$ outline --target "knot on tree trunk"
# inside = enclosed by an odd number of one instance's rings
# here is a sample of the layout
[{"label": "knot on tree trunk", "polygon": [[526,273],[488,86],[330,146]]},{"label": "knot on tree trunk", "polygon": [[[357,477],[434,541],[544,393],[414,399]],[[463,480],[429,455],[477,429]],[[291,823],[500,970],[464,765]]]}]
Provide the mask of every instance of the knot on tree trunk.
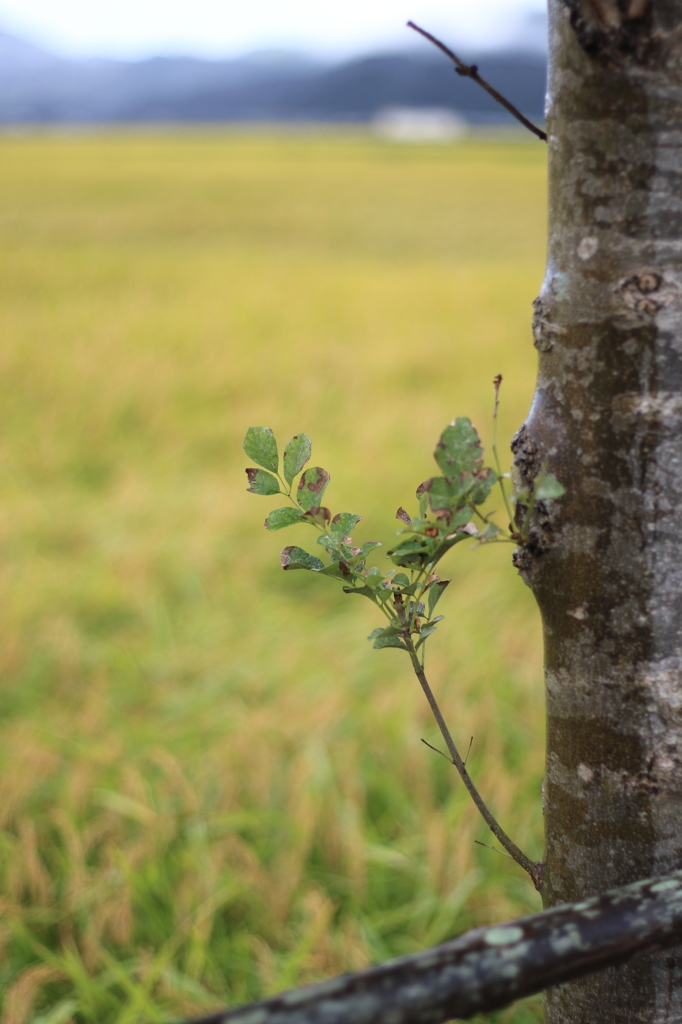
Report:
[{"label": "knot on tree trunk", "polygon": [[604,65],[613,67],[631,62],[645,67],[658,63],[661,48],[660,41],[653,29],[653,0],[563,0],[570,13],[570,20],[578,42],[587,54]]},{"label": "knot on tree trunk", "polygon": [[[528,505],[522,500],[517,498],[515,509],[515,526],[524,537],[514,551],[512,561],[525,583],[532,588],[534,574],[539,561],[551,548],[555,532],[556,503],[539,500],[533,505],[528,523]],[[546,454],[532,436],[528,427],[525,423],[515,435],[511,444],[514,459],[512,471],[515,493],[530,493],[538,476],[547,469]]]}]

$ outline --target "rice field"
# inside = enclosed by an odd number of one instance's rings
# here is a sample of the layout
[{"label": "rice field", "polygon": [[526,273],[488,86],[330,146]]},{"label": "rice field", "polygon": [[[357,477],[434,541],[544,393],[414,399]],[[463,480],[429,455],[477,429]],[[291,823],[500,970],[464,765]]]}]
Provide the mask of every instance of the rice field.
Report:
[{"label": "rice field", "polygon": [[[369,603],[347,598],[333,581],[280,571],[278,549],[309,539],[291,531],[267,534],[261,524],[278,500],[247,494],[241,440],[249,424],[266,424],[283,440],[303,430],[313,437],[313,460],[333,475],[324,503],[364,515],[357,540],[393,541],[397,506],[413,507],[415,485],[433,473],[432,451],[441,429],[456,415],[469,415],[490,443],[493,374],[504,374],[499,433],[503,453],[529,407],[536,364],[528,325],[544,262],[545,151],[540,143],[469,141],[443,146],[390,145],[355,133],[120,132],[0,136],[0,957],[1,1024],[148,1024],[183,1020],[438,943],[470,927],[538,910],[539,898],[517,865],[473,842],[490,837],[452,768],[419,741],[438,743],[435,725],[402,651],[373,651],[365,638],[377,622]],[[532,598],[510,565],[510,547],[460,547],[448,557],[453,584],[439,606],[446,618],[428,654],[430,679],[461,748],[474,738],[468,766],[499,820],[531,857],[540,857],[543,724],[540,628]],[[540,1020],[539,1000],[532,998],[490,1018],[516,1024]]]}]

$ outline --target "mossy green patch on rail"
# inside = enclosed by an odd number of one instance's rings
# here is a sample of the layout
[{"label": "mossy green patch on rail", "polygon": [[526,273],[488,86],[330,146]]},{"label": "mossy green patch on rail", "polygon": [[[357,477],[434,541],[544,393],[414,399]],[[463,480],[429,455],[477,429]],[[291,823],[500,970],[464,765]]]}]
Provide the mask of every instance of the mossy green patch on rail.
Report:
[{"label": "mossy green patch on rail", "polygon": [[[432,474],[432,439],[453,416],[470,416],[489,443],[493,374],[504,374],[499,439],[521,424],[531,397],[535,363],[528,322],[544,259],[544,147],[471,141],[447,146],[396,146],[349,134],[287,135],[179,132],[0,137],[0,595],[0,930],[3,1024],[127,1024],[178,1019],[341,972],[535,909],[538,897],[516,865],[473,843],[489,838],[453,769],[418,741],[437,741],[427,705],[396,652],[373,653],[363,639],[375,623],[360,603],[276,567],[280,539],[255,526],[240,444],[247,426],[264,423],[287,437],[302,430],[314,436],[319,464],[332,467],[339,505],[367,516],[355,533],[360,540],[395,540],[393,513],[415,481]],[[461,747],[474,737],[469,767],[499,821],[533,858],[541,854],[540,784],[543,742],[539,625],[531,598],[511,567],[508,550],[460,550],[449,568],[448,627],[432,642],[430,677]],[[498,1015],[517,1022],[538,1017],[534,1001]]]}]

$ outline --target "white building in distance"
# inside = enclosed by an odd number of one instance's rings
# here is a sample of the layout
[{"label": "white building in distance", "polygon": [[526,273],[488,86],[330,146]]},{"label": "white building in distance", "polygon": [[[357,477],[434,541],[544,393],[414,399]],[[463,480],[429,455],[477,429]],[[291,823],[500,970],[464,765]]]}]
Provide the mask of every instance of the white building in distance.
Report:
[{"label": "white building in distance", "polygon": [[380,109],[372,119],[371,126],[374,133],[380,137],[389,141],[407,143],[448,143],[460,139],[467,134],[468,123],[460,116],[447,108],[405,107],[392,106]]}]

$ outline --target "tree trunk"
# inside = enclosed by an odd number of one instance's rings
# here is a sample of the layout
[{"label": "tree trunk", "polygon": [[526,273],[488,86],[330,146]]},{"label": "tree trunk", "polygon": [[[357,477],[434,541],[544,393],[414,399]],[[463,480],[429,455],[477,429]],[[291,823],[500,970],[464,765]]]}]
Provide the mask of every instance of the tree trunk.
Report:
[{"label": "tree trunk", "polygon": [[[567,489],[564,497],[536,508],[530,542],[516,553],[516,564],[537,598],[544,626],[548,738],[544,789],[547,869],[543,896],[546,907],[588,896],[682,866],[682,0],[550,0],[551,43],[548,106],[550,213],[548,265],[532,328],[539,353],[538,383],[529,419],[514,440],[516,472],[528,484],[545,465]],[[549,991],[545,1004],[550,1024],[682,1021],[682,952],[656,953]]]}]

